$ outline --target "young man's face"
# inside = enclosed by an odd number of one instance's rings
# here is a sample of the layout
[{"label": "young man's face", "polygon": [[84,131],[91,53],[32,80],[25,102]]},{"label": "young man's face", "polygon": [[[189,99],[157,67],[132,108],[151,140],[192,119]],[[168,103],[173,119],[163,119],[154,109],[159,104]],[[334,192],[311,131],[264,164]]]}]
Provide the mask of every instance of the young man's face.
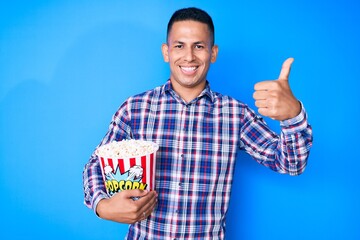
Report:
[{"label": "young man's face", "polygon": [[164,58],[164,60],[170,64],[172,87],[183,90],[196,89],[202,90],[204,88],[206,81],[206,77],[211,63],[215,62],[218,50],[217,46],[212,46],[212,40],[210,32],[206,24],[195,21],[180,21],[174,23],[168,36],[168,43],[162,45],[162,51]]}]

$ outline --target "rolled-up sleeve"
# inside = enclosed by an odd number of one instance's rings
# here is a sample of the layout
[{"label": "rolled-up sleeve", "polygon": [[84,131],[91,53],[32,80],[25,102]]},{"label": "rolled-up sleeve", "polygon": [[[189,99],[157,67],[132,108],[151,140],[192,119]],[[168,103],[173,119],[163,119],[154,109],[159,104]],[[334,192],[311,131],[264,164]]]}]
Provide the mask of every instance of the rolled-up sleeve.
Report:
[{"label": "rolled-up sleeve", "polygon": [[256,115],[252,110],[248,109],[245,114],[245,120],[241,135],[241,147],[253,157],[259,163],[279,173],[286,173],[290,175],[299,175],[304,172],[312,144],[313,138],[312,133],[312,129],[307,120],[307,114],[302,104],[301,111],[297,117],[280,122],[281,129],[281,133],[279,134],[274,133],[267,125],[262,118]]},{"label": "rolled-up sleeve", "polygon": [[105,187],[103,179],[99,162],[96,156],[92,155],[88,163],[85,165],[83,173],[84,200],[84,204],[88,207],[94,210],[95,214],[96,212],[96,207],[99,201],[105,198],[108,198]]},{"label": "rolled-up sleeve", "polygon": [[[84,204],[88,207],[94,210],[96,214],[96,208],[99,201],[105,198],[108,198],[102,174],[99,160],[94,151],[90,158],[88,162],[85,166],[83,170],[83,180],[84,200]],[[129,125],[127,124],[129,117],[127,113],[127,106],[126,101],[114,115],[110,124],[108,131],[97,148],[112,141],[120,141],[129,137],[131,131]]]},{"label": "rolled-up sleeve", "polygon": [[298,175],[302,173],[305,169],[312,144],[313,138],[312,129],[307,120],[307,115],[305,109],[302,107],[300,114],[294,118],[280,122],[282,139],[282,143],[281,145],[282,151],[285,157],[284,165],[286,169],[290,175]]}]

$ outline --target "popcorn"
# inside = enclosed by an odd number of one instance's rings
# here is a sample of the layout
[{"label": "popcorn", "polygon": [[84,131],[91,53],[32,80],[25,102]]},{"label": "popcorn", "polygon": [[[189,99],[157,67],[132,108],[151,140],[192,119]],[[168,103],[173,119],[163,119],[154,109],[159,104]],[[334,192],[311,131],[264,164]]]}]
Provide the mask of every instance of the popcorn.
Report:
[{"label": "popcorn", "polygon": [[124,158],[134,157],[147,155],[156,151],[157,151],[158,147],[155,143],[147,141],[130,139],[131,140],[114,141],[112,142],[99,147],[96,151],[97,156],[106,156],[107,158],[111,158],[115,159]]},{"label": "popcorn", "polygon": [[131,139],[131,140],[114,141],[96,148],[95,154],[98,156],[105,186],[107,193],[110,197],[119,192],[125,190],[139,189],[142,190],[153,190],[155,186],[156,154],[159,147],[156,143],[148,141]]}]

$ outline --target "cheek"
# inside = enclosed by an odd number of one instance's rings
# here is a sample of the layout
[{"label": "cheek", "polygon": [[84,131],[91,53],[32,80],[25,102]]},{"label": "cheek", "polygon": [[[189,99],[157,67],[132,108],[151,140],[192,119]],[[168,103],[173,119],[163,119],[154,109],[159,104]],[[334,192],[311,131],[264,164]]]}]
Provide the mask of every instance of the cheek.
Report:
[{"label": "cheek", "polygon": [[181,56],[177,56],[173,55],[170,59],[170,64],[174,66],[179,65],[182,61],[182,60]]}]

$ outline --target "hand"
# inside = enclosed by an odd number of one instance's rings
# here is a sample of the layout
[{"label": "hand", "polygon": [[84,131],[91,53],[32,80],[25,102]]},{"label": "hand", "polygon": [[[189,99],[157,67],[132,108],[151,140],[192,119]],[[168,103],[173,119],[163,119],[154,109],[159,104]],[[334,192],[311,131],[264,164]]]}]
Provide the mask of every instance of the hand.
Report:
[{"label": "hand", "polygon": [[291,66],[294,60],[293,58],[289,58],[284,61],[278,80],[266,81],[257,83],[254,87],[255,91],[253,97],[255,100],[255,106],[258,107],[258,112],[264,116],[266,116],[276,120],[284,120],[292,118],[298,115],[301,110],[301,106],[298,100],[294,96],[290,88],[288,79],[289,77]]},{"label": "hand", "polygon": [[[155,208],[157,201],[157,193],[154,191],[149,191],[136,189],[134,190],[125,190],[118,193],[112,196],[111,198],[102,200],[98,203],[96,211],[101,218],[117,222],[131,224],[143,220],[149,216]],[[133,200],[133,197],[141,197],[137,200]]]}]

